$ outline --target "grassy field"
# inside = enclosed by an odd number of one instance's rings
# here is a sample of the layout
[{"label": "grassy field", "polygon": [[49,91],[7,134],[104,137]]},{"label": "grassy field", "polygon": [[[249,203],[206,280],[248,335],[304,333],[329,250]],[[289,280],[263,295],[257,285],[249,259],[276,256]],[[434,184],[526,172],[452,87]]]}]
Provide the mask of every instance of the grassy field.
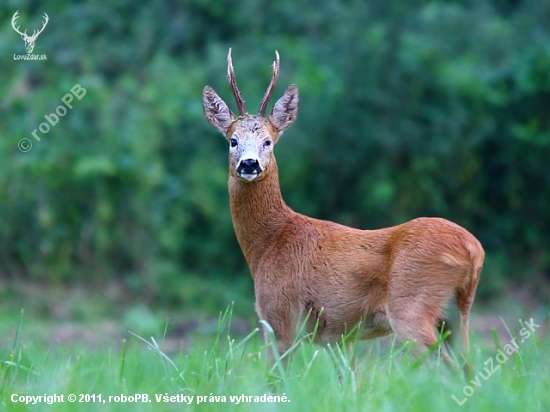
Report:
[{"label": "grassy field", "polygon": [[309,343],[306,337],[297,342],[292,355],[268,368],[265,359],[267,348],[258,329],[253,329],[246,337],[232,338],[231,309],[219,317],[217,330],[212,334],[183,342],[180,349],[166,351],[163,333],[156,337],[134,335],[130,332],[118,345],[93,350],[81,345],[40,345],[21,341],[28,321],[23,314],[20,320],[13,319],[13,337],[3,350],[0,374],[2,408],[11,411],[89,411],[233,410],[238,411],[443,411],[452,410],[475,411],[550,411],[550,350],[547,323],[548,317],[505,325],[509,336],[504,339],[494,331],[492,339],[472,334],[473,375],[467,379],[461,374],[439,363],[436,347],[428,361],[420,362],[408,355],[408,345],[398,346],[391,339],[366,342],[352,342],[350,353],[347,345],[320,346]]}]

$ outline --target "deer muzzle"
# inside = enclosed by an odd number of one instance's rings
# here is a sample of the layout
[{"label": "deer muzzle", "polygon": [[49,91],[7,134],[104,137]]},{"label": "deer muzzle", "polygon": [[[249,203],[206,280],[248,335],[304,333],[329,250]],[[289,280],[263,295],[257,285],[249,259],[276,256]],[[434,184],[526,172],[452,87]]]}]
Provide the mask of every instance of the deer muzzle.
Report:
[{"label": "deer muzzle", "polygon": [[248,159],[241,160],[236,170],[239,175],[243,178],[247,180],[252,180],[259,175],[262,171],[261,167],[258,160],[250,158]]}]

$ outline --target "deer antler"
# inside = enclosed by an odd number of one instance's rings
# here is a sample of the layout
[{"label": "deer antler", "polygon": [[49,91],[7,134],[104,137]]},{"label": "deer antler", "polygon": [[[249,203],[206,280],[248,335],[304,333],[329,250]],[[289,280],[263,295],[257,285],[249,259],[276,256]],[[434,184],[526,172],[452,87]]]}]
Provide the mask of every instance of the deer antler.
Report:
[{"label": "deer antler", "polygon": [[27,36],[26,33],[26,29],[24,33],[23,34],[20,30],[19,32],[19,25],[16,29],[15,23],[16,25],[16,21],[19,16],[18,15],[18,11],[16,11],[12,18],[12,26],[15,31],[22,36]]},{"label": "deer antler", "polygon": [[246,110],[245,103],[238,88],[236,81],[234,70],[232,63],[231,54],[231,48],[229,48],[227,59],[228,67],[227,78],[231,86],[240,115],[243,116],[246,114]]},{"label": "deer antler", "polygon": [[44,13],[44,20],[42,28],[39,30],[34,30],[32,36],[28,36],[26,32],[27,31],[26,29],[23,33],[19,30],[19,26],[15,27],[16,21],[19,17],[18,15],[18,11],[16,11],[16,12],[12,18],[12,26],[15,31],[19,34],[25,38],[29,40],[35,40],[42,31],[43,31],[49,20],[48,14]]},{"label": "deer antler", "polygon": [[273,91],[278,78],[280,62],[279,55],[277,51],[275,51],[276,59],[273,63],[272,68],[273,71],[272,78],[264,96],[260,104],[259,109],[258,115],[264,117],[267,106],[270,98]]},{"label": "deer antler", "polygon": [[34,34],[30,37],[33,39],[36,39],[41,32],[43,31],[49,20],[49,18],[47,14],[45,12],[44,15],[45,20],[41,29],[37,31],[38,30],[34,30],[33,33]]}]

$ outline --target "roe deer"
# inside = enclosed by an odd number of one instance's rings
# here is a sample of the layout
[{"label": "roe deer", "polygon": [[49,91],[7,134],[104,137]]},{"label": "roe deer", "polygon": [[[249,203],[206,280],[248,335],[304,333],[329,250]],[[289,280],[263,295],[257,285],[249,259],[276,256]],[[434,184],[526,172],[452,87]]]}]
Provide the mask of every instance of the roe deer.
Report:
[{"label": "roe deer", "polygon": [[[463,227],[441,218],[418,218],[397,226],[375,230],[359,230],[328,221],[319,220],[294,212],[285,204],[280,191],[277,166],[273,149],[283,131],[293,123],[297,115],[299,99],[297,86],[290,85],[266,118],[265,112],[279,73],[279,56],[277,52],[271,81],[261,103],[257,116],[248,114],[236,82],[230,50],[228,56],[228,77],[240,114],[235,115],[213,89],[206,85],[203,92],[203,108],[207,120],[224,135],[229,144],[229,190],[231,215],[237,239],[249,266],[254,283],[257,314],[273,328],[279,354],[287,351],[293,343],[297,323],[307,315],[310,329],[317,321],[316,341],[321,342],[335,342],[360,323],[357,338],[370,339],[394,333],[402,340],[415,340],[414,351],[418,355],[437,342],[436,329],[442,323],[446,303],[452,298],[456,299],[460,316],[461,333],[465,353],[469,351],[468,320],[484,259],[484,251],[479,241]],[[454,365],[445,348],[441,348],[442,358]]]}]

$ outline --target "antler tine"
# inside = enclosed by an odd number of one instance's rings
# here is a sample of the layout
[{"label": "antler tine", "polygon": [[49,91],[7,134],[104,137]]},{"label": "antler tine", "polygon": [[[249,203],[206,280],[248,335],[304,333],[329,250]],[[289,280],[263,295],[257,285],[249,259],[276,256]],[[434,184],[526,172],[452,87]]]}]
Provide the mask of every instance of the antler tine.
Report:
[{"label": "antler tine", "polygon": [[280,60],[279,56],[278,51],[275,51],[276,59],[273,63],[272,67],[273,71],[272,78],[264,96],[260,104],[259,109],[258,115],[264,117],[267,106],[272,93],[276,84],[279,72]]},{"label": "antler tine", "polygon": [[227,78],[231,86],[240,115],[242,116],[246,114],[246,110],[245,103],[238,88],[236,81],[234,70],[232,63],[231,54],[231,49],[230,47],[227,58],[228,68],[227,74]]},{"label": "antler tine", "polygon": [[41,29],[40,30],[40,34],[43,31],[49,20],[49,18],[47,14],[48,13],[44,13],[44,16],[42,17],[46,18],[43,20],[45,20]]},{"label": "antler tine", "polygon": [[[16,21],[19,17],[18,15],[18,11],[17,10],[12,18],[12,26],[17,33],[21,35],[25,34],[21,32],[20,33],[19,28],[20,26],[16,27],[18,28],[15,27]],[[25,33],[26,35],[26,31],[25,29]]]},{"label": "antler tine", "polygon": [[42,28],[38,30],[34,30],[32,35],[31,38],[35,38],[43,31],[47,24],[49,20],[48,14],[44,13],[44,17],[43,15],[44,20]]}]

